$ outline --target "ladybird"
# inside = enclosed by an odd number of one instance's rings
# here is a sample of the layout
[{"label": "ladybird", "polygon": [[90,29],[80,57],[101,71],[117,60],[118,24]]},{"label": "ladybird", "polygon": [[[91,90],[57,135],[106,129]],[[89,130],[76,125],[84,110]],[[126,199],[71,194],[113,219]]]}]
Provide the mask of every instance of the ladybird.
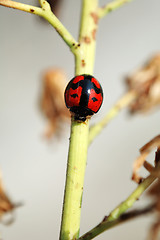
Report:
[{"label": "ladybird", "polygon": [[75,120],[84,121],[86,120],[86,118],[91,116],[95,113],[97,113],[100,108],[102,104],[103,98],[103,91],[101,86],[99,82],[94,77],[90,75],[85,74],[83,75],[77,76],[72,79],[71,80],[68,84],[65,90],[65,94],[64,94],[66,106],[67,106],[74,117]]}]

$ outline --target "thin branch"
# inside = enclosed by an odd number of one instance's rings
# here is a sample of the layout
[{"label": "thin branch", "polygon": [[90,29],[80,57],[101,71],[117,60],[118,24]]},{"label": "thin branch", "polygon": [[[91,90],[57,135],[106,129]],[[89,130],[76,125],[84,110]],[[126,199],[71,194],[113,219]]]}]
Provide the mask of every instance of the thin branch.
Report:
[{"label": "thin branch", "polygon": [[53,13],[51,10],[49,3],[46,1],[41,2],[41,4],[42,8],[37,7],[21,3],[9,0],[0,0],[0,5],[20,10],[38,15],[42,17],[48,21],[55,29],[62,38],[71,49],[71,50],[78,45],[78,44],[71,34],[68,31],[58,19]]},{"label": "thin branch", "polygon": [[16,9],[31,13],[41,16],[43,16],[43,10],[41,8],[30,5],[25,4],[9,0],[0,0],[0,5],[7,7]]},{"label": "thin branch", "polygon": [[139,209],[133,210],[127,213],[123,213],[123,214],[119,216],[120,217],[112,221],[107,222],[107,216],[105,216],[101,223],[96,226],[92,231],[90,231],[78,239],[81,240],[89,240],[93,238],[93,230],[99,232],[97,231],[102,231],[99,234],[102,232],[103,232],[118,225],[130,220],[132,220],[137,217],[143,216],[152,212],[155,208],[155,204],[153,204],[141,209]]},{"label": "thin branch", "polygon": [[133,91],[126,93],[121,99],[120,98],[117,102],[109,111],[102,120],[101,120],[90,128],[89,139],[89,144],[91,144],[91,143],[94,139],[103,129],[113,118],[117,116],[117,115],[120,111],[131,103],[136,97],[137,96],[135,92]]},{"label": "thin branch", "polygon": [[108,217],[105,217],[103,221],[94,228],[79,238],[79,240],[90,240],[94,238],[103,232],[111,228],[124,221],[129,219],[129,215],[124,215],[124,212],[130,208],[148,187],[155,181],[156,177],[152,175],[151,175],[145,179],[136,189],[127,199],[118,206],[110,213]]},{"label": "thin branch", "polygon": [[145,214],[151,213],[154,209],[155,211],[156,205],[155,203],[152,204],[146,207],[141,209],[137,209],[130,211],[126,213],[123,213],[118,219],[120,224],[121,223],[122,223],[126,221],[131,220],[137,217],[142,216]]},{"label": "thin branch", "polygon": [[98,17],[101,18],[102,18],[109,13],[119,8],[125,4],[130,2],[133,0],[116,0],[114,1],[113,1],[105,5],[105,6],[98,9]]}]

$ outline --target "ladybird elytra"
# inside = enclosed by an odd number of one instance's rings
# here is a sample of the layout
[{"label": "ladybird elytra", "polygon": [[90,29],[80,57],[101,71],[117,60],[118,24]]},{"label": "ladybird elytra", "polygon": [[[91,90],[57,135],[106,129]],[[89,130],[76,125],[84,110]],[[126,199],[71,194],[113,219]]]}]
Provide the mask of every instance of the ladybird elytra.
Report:
[{"label": "ladybird elytra", "polygon": [[71,80],[68,84],[65,90],[65,95],[64,93],[65,101],[66,105],[69,109],[75,120],[84,121],[89,117],[98,112],[102,104],[103,100],[103,91],[101,86],[97,79],[90,75],[84,74],[83,75],[77,76],[72,79]]}]

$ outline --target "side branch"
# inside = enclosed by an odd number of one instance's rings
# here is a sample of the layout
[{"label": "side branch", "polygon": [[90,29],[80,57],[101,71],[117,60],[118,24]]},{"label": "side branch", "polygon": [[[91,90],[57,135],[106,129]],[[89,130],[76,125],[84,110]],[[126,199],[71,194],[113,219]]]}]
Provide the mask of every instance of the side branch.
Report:
[{"label": "side branch", "polygon": [[120,111],[131,103],[135,99],[137,95],[134,91],[131,91],[129,92],[123,96],[122,97],[122,98],[117,101],[117,102],[109,111],[104,117],[104,118],[90,128],[89,137],[89,144],[91,144],[91,143],[94,139],[103,129]]},{"label": "side branch", "polygon": [[9,0],[0,0],[0,5],[7,7],[16,9],[27,12],[35,14],[41,16],[43,15],[43,10],[41,8],[30,5],[25,4]]},{"label": "side branch", "polygon": [[9,0],[0,0],[0,5],[16,9],[31,13],[38,15],[42,17],[48,21],[55,29],[62,38],[71,49],[72,51],[73,46],[77,46],[78,44],[71,34],[68,31],[59,20],[53,13],[51,10],[49,3],[47,1],[43,1],[43,5],[40,0],[42,8],[37,7],[21,3]]},{"label": "side branch", "polygon": [[[127,214],[125,219],[125,212],[130,208],[148,187],[154,182],[157,177],[152,175],[151,175],[145,179],[135,190],[129,197],[111,212],[108,217],[105,217],[103,221],[94,228],[79,238],[78,240],[90,240],[94,238],[103,232],[127,220],[130,218],[127,219]],[[147,210],[150,211],[150,208]],[[153,209],[152,206],[151,209]],[[144,211],[145,213],[145,210]]]},{"label": "side branch", "polygon": [[133,0],[114,0],[114,1],[107,4],[105,6],[98,9],[98,17],[101,18],[102,18],[109,13],[119,8],[125,4],[126,3],[128,3],[132,1]]}]

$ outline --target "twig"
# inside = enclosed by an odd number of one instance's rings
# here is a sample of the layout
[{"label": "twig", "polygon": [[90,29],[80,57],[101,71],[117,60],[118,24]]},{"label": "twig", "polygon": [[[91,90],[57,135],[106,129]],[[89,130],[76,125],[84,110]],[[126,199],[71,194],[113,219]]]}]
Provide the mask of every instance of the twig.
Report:
[{"label": "twig", "polygon": [[107,230],[120,223],[122,219],[121,218],[120,216],[128,209],[129,209],[142,194],[154,181],[156,178],[157,177],[151,175],[145,179],[136,189],[129,197],[112,211],[107,218],[104,219],[103,224],[99,224],[88,232],[79,238],[79,240],[90,240],[94,238],[103,232]]},{"label": "twig", "polygon": [[101,18],[102,18],[109,13],[119,8],[125,4],[130,2],[134,0],[116,0],[114,1],[113,1],[105,5],[105,6],[98,9],[98,17]]},{"label": "twig", "polygon": [[55,29],[62,38],[71,49],[72,51],[73,47],[73,46],[77,46],[78,44],[71,34],[69,32],[52,12],[49,3],[46,1],[41,1],[41,4],[42,8],[37,7],[9,0],[0,0],[0,5],[20,10],[34,14],[42,17],[48,21]]},{"label": "twig", "polygon": [[133,91],[126,93],[121,99],[120,98],[117,102],[110,110],[105,116],[104,118],[90,128],[89,137],[89,144],[91,144],[91,143],[95,138],[103,129],[120,111],[131,103],[136,97],[137,96],[135,92]]},{"label": "twig", "polygon": [[[153,204],[141,209],[133,210],[127,213],[125,213],[119,216],[120,217],[112,221],[107,222],[107,216],[105,216],[101,223],[96,226],[95,228],[97,231],[97,229],[103,232],[118,225],[130,220],[132,220],[137,217],[143,216],[152,212],[155,208],[155,204]],[[79,240],[89,240],[93,238],[92,233],[91,231],[87,233],[86,234],[79,238]]]},{"label": "twig", "polygon": [[41,8],[30,5],[25,4],[9,0],[0,0],[0,5],[7,7],[16,9],[31,13],[41,16],[43,15],[43,10]]},{"label": "twig", "polygon": [[128,212],[121,215],[120,216],[118,219],[120,224],[121,223],[122,223],[126,221],[131,220],[135,218],[143,215],[146,214],[151,213],[154,209],[155,211],[156,204],[154,203],[144,208],[140,209],[136,209]]}]

